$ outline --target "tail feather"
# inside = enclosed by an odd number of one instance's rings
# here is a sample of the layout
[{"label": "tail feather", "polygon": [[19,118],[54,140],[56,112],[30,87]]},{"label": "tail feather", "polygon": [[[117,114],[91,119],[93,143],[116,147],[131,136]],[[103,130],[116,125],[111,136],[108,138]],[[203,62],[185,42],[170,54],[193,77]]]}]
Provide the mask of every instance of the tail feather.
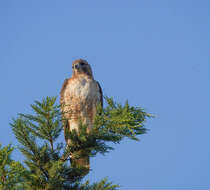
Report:
[{"label": "tail feather", "polygon": [[72,156],[70,159],[72,167],[76,167],[88,169],[89,171],[90,167],[90,160],[89,156],[83,156],[76,158]]},{"label": "tail feather", "polygon": [[83,153],[83,151],[76,151],[78,152],[74,152],[70,157],[71,166],[74,168],[79,168],[83,170],[82,175],[84,176],[88,174],[90,170],[90,159],[89,155]]}]

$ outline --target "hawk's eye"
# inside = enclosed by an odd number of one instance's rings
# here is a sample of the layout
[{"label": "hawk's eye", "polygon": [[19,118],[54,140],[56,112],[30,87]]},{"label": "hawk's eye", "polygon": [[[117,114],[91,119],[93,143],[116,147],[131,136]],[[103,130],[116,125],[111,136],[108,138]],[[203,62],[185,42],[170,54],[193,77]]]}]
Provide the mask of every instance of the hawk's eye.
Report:
[{"label": "hawk's eye", "polygon": [[82,62],[81,61],[80,65],[83,66],[86,64]]}]

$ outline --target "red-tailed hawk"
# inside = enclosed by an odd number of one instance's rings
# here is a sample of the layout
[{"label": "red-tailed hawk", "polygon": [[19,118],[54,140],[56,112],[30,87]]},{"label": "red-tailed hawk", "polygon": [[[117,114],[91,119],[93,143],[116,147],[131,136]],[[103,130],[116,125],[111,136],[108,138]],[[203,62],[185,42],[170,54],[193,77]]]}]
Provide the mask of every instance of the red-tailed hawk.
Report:
[{"label": "red-tailed hawk", "polygon": [[[80,123],[87,126],[89,132],[93,126],[98,104],[100,104],[103,108],[103,97],[102,90],[98,82],[94,80],[91,68],[87,61],[82,59],[79,59],[74,61],[72,65],[72,69],[73,73],[71,78],[65,80],[62,87],[60,94],[60,102],[62,106],[62,112],[64,113],[64,117],[68,119],[66,126],[64,128],[64,134],[66,130],[70,131],[74,129],[78,131]],[[89,157],[87,156],[78,158],[74,158],[74,155],[70,155],[71,164],[73,165],[85,167],[89,169]],[[72,140],[66,138],[66,142],[70,145]]]}]

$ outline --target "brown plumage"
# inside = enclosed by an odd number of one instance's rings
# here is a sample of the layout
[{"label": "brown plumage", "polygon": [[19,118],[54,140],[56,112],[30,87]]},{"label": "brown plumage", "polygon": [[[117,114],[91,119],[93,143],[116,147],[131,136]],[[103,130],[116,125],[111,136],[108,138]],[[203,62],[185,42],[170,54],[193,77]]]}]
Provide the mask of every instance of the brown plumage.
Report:
[{"label": "brown plumage", "polygon": [[[97,106],[100,102],[103,108],[103,97],[102,90],[99,83],[94,80],[91,68],[87,61],[82,59],[79,59],[74,61],[72,65],[72,69],[73,73],[71,78],[65,80],[62,87],[60,94],[60,99],[61,107],[64,117],[68,119],[66,125],[64,128],[64,133],[66,133],[66,130],[70,131],[74,129],[78,130],[81,121],[83,125],[86,125],[89,132],[93,126],[93,123],[95,118]],[[75,155],[70,155],[71,164],[73,165],[89,168],[89,156],[83,156],[81,152],[77,152],[77,156],[79,153],[79,158],[75,158]],[[71,145],[71,139],[66,139],[67,144]]]}]

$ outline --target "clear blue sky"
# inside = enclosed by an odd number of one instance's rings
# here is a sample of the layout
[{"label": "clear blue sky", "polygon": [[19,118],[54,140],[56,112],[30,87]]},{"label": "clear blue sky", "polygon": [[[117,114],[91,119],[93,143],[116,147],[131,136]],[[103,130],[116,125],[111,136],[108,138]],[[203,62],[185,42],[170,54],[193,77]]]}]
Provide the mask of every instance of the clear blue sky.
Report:
[{"label": "clear blue sky", "polygon": [[[58,95],[64,79],[71,76],[71,64],[73,60],[81,57],[87,59],[92,66],[95,78],[100,82],[105,95],[112,96],[118,101],[123,102],[127,98],[132,105],[144,107],[148,112],[155,114],[156,118],[149,120],[146,125],[150,130],[147,135],[142,136],[141,142],[131,142],[126,140],[120,145],[115,146],[116,150],[105,156],[99,156],[91,160],[92,172],[88,177],[92,182],[107,176],[110,180],[121,185],[121,190],[205,190],[210,189],[210,62],[210,0],[141,0],[88,0],[35,0],[1,0],[0,5],[0,84],[1,88],[0,103],[1,126],[0,141],[3,145],[10,143],[17,144],[9,125],[10,119],[20,113],[30,113],[29,105],[35,100],[39,100],[46,96],[54,96]],[[23,159],[17,152],[14,156],[15,159]]]}]

